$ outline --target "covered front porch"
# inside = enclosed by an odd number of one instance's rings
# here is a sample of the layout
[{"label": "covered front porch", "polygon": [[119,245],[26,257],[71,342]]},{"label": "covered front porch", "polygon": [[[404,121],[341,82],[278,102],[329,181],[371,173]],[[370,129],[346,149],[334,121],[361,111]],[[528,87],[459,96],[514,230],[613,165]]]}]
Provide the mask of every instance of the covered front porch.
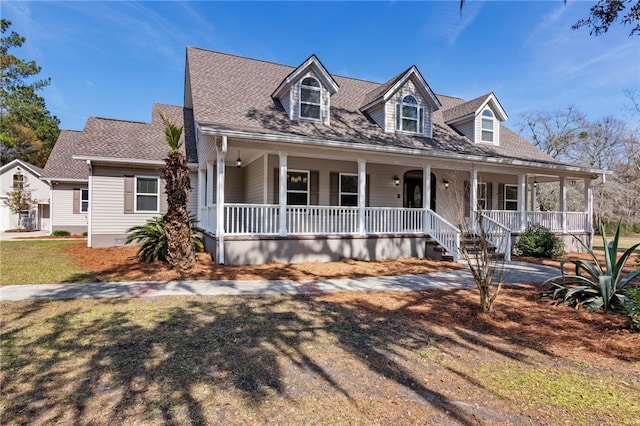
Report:
[{"label": "covered front porch", "polygon": [[[574,176],[533,169],[529,166],[475,163],[464,159],[447,159],[348,151],[330,147],[321,150],[289,146],[286,151],[276,144],[262,143],[260,152],[245,140],[234,140],[231,148],[227,136],[211,137],[214,148],[200,164],[198,172],[199,226],[205,230],[205,246],[217,262],[230,264],[337,260],[341,258],[377,259],[400,257],[432,257],[428,244],[435,242],[456,261],[460,261],[460,242],[465,233],[477,230],[478,218],[482,215],[484,228],[491,243],[509,260],[514,239],[530,224],[540,224],[572,240],[571,234],[579,235],[589,242],[592,234],[591,217],[592,205],[591,176]],[[559,186],[561,211],[537,211],[536,189],[543,182],[556,182]],[[567,211],[567,183],[578,178],[585,180],[584,207],[583,211]]]}]

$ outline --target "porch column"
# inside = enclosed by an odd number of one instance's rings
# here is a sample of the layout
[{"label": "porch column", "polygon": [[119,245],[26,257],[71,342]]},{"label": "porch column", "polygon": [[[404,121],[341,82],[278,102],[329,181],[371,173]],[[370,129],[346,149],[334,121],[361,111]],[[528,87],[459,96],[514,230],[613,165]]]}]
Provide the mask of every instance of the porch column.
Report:
[{"label": "porch column", "polygon": [[520,219],[520,230],[523,231],[526,229],[526,174],[520,174],[519,177],[518,200],[518,208]]},{"label": "porch column", "polygon": [[560,209],[562,213],[561,222],[561,230],[564,231],[567,226],[567,217],[566,213],[567,209],[567,180],[565,176],[561,176],[560,179],[560,200],[559,198]]},{"label": "porch column", "polygon": [[430,226],[429,213],[431,202],[431,164],[427,164],[423,166],[423,208],[425,212],[423,216],[423,230],[426,235],[431,231]]},{"label": "porch column", "polygon": [[287,154],[280,152],[279,155],[279,234],[282,236],[286,235],[287,231],[286,211],[287,201]]},{"label": "porch column", "polygon": [[218,247],[218,264],[225,264],[224,251],[224,205],[225,167],[224,163],[227,149],[227,137],[222,135],[222,143],[217,147],[216,158],[217,179],[216,198],[216,232]]},{"label": "porch column", "polygon": [[476,229],[477,217],[476,213],[477,211],[477,197],[478,175],[477,171],[474,166],[471,171],[470,180],[470,228],[474,230]]},{"label": "porch column", "polygon": [[532,193],[531,206],[531,211],[538,211],[537,198],[537,182],[535,179],[532,185],[532,190],[531,195]]},{"label": "porch column", "polygon": [[358,225],[359,233],[363,235],[366,233],[365,223],[366,191],[366,161],[359,158],[358,163]]},{"label": "porch column", "polygon": [[[591,185],[591,179],[584,179],[584,186],[585,208],[585,212],[587,216],[586,221],[586,231],[593,235],[593,199],[593,189]],[[590,245],[592,244],[593,236],[590,240]]]}]

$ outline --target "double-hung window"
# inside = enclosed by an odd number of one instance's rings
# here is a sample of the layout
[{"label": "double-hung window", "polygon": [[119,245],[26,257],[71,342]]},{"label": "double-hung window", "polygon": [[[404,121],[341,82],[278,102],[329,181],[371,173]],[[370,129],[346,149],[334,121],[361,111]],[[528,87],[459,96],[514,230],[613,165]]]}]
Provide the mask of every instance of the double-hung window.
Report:
[{"label": "double-hung window", "polygon": [[411,95],[406,95],[397,106],[396,113],[397,129],[403,131],[422,134],[424,131],[424,112],[422,107],[419,107],[417,99]]},{"label": "double-hung window", "polygon": [[339,197],[341,206],[358,206],[358,175],[340,173],[340,190]]},{"label": "double-hung window", "polygon": [[485,109],[482,113],[482,120],[481,125],[482,129],[481,140],[484,142],[494,143],[494,115],[490,109]]},{"label": "double-hung window", "polygon": [[14,190],[21,190],[23,189],[24,181],[24,175],[20,173],[17,173],[13,175],[13,181],[12,186]]},{"label": "double-hung window", "polygon": [[89,202],[89,190],[85,188],[81,188],[83,189],[80,189],[80,201],[79,212],[84,213],[88,212]]},{"label": "double-hung window", "polygon": [[291,171],[287,171],[287,205],[309,205],[309,171]]},{"label": "double-hung window", "polygon": [[518,207],[518,186],[514,185],[504,185],[504,209],[509,210],[516,211]]},{"label": "double-hung window", "polygon": [[321,88],[319,82],[315,78],[307,77],[302,80],[300,88],[300,117],[317,120],[321,120]]},{"label": "double-hung window", "polygon": [[158,178],[152,177],[136,177],[135,188],[135,212],[159,212],[159,182]]}]

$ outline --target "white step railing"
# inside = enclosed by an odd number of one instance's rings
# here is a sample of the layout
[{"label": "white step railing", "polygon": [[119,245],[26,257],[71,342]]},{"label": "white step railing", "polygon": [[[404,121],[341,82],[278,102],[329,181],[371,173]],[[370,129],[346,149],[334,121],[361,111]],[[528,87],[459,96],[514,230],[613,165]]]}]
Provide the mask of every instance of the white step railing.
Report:
[{"label": "white step railing", "polygon": [[511,230],[505,226],[492,219],[483,213],[482,216],[482,224],[487,240],[497,249],[498,253],[503,254],[506,262],[511,262]]},{"label": "white step railing", "polygon": [[431,210],[427,210],[427,230],[425,230],[428,234],[452,255],[456,263],[460,261],[460,230],[455,226]]}]

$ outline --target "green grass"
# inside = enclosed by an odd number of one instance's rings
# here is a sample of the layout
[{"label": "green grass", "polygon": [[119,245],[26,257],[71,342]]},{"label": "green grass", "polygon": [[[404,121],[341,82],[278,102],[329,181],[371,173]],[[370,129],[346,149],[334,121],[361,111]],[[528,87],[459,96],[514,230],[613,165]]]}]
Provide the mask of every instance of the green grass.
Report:
[{"label": "green grass", "polygon": [[26,284],[90,282],[95,280],[91,272],[74,266],[69,255],[64,253],[63,248],[84,243],[75,241],[45,240],[37,240],[35,241],[4,241],[0,243],[0,285]]},{"label": "green grass", "polygon": [[[622,253],[631,246],[640,242],[640,235],[636,234],[631,234],[627,235],[621,235],[619,239],[618,250],[619,253]],[[601,235],[594,235],[593,246],[594,251],[604,254],[603,240]],[[607,234],[607,239],[612,240],[615,233]]]}]

